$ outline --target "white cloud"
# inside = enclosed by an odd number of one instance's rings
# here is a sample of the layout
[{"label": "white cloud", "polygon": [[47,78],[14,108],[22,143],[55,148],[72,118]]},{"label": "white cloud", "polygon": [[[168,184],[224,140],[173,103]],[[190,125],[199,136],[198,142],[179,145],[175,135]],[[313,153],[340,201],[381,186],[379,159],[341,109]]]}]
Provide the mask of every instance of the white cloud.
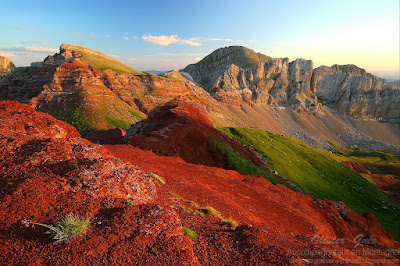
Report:
[{"label": "white cloud", "polygon": [[0,52],[0,56],[3,56],[8,58],[17,57],[17,55],[13,53],[5,52]]},{"label": "white cloud", "polygon": [[199,61],[203,58],[200,57],[197,57],[196,56],[195,61]]},{"label": "white cloud", "polygon": [[142,37],[142,38],[144,41],[152,43],[163,46],[167,46],[179,42],[179,37],[178,39],[177,35],[173,35],[169,36],[169,37],[165,35],[157,36],[153,36],[149,34]]},{"label": "white cloud", "polygon": [[23,50],[32,52],[47,53],[56,53],[60,50],[52,48],[38,47],[30,47],[28,46],[23,48],[25,49]]},{"label": "white cloud", "polygon": [[92,31],[89,35],[89,39],[90,37],[92,39],[97,37],[97,35],[93,32]]},{"label": "white cloud", "polygon": [[153,36],[150,34],[143,36],[142,38],[144,41],[152,43],[163,46],[167,46],[173,44],[177,44],[175,43],[193,46],[201,46],[201,43],[192,41],[193,40],[184,40],[180,38],[176,35],[167,36],[165,35],[157,36]]},{"label": "white cloud", "polygon": [[123,39],[128,41],[131,40],[129,37],[125,36],[124,35]]},{"label": "white cloud", "polygon": [[135,61],[137,59],[132,57],[127,59],[129,61]]},{"label": "white cloud", "polygon": [[201,46],[201,43],[195,42],[188,40],[181,40],[182,45],[183,44],[186,44],[192,46]]},{"label": "white cloud", "polygon": [[135,40],[139,38],[140,37],[134,36],[133,35],[133,39],[135,39]]},{"label": "white cloud", "polygon": [[103,36],[107,39],[110,39],[110,36],[109,35],[105,35]]},{"label": "white cloud", "polygon": [[118,58],[121,56],[119,55],[111,54],[109,56],[114,58]]}]

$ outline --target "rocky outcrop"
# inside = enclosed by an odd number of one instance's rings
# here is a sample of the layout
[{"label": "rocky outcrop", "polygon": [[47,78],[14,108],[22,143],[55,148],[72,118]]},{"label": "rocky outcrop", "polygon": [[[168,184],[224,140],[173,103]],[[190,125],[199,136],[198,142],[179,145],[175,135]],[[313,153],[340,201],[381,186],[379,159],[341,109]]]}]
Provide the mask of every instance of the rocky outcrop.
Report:
[{"label": "rocky outcrop", "polygon": [[9,74],[10,74],[16,70],[16,66],[14,65],[12,61],[7,58],[3,56],[0,56],[0,77],[5,76]]},{"label": "rocky outcrop", "polygon": [[400,123],[400,91],[399,87],[385,84],[383,80],[354,65],[335,65],[331,67],[323,66],[316,68],[313,72],[311,87],[321,101],[328,106],[336,109],[343,113],[362,118],[370,118],[395,123]]},{"label": "rocky outcrop", "polygon": [[188,163],[201,164],[216,167],[229,169],[225,159],[225,155],[215,147],[214,141],[222,141],[235,150],[258,167],[269,172],[264,159],[256,152],[236,141],[214,128],[214,124],[209,117],[209,112],[203,105],[191,103],[180,97],[158,106],[151,111],[147,119],[141,121],[131,126],[125,136],[125,142],[133,146],[139,147],[144,150],[151,150],[161,155],[172,156],[178,156]]},{"label": "rocky outcrop", "polygon": [[239,104],[242,102],[250,103],[265,104],[276,106],[288,106],[294,109],[300,108],[304,109],[317,106],[317,98],[310,88],[313,65],[311,60],[298,59],[289,63],[289,58],[276,58],[249,68],[243,69],[235,65],[228,66],[226,70],[210,84],[210,92],[213,97],[220,101]]},{"label": "rocky outcrop", "polygon": [[307,111],[319,116],[322,112],[320,103],[344,114],[364,119],[370,119],[394,123],[400,123],[400,91],[398,87],[387,84],[381,79],[354,65],[334,66],[330,67],[322,66],[314,69],[312,60],[299,59],[289,62],[289,58],[274,58],[258,57],[264,59],[254,60],[254,64],[247,64],[242,60],[235,60],[239,58],[256,58],[241,56],[248,52],[254,55],[254,51],[238,46],[217,49],[200,62],[186,67],[183,71],[190,73],[194,80],[200,83],[218,101],[239,106],[243,103],[265,105],[271,105],[277,107],[288,107],[297,111]]},{"label": "rocky outcrop", "polygon": [[182,71],[190,74],[196,83],[203,84],[204,88],[208,88],[209,83],[215,78],[221,74],[226,70],[226,66],[233,64],[241,68],[246,68],[262,63],[269,61],[271,58],[265,55],[256,52],[248,48],[241,46],[232,46],[228,47],[222,48],[216,50],[197,63],[189,65],[182,70]]}]

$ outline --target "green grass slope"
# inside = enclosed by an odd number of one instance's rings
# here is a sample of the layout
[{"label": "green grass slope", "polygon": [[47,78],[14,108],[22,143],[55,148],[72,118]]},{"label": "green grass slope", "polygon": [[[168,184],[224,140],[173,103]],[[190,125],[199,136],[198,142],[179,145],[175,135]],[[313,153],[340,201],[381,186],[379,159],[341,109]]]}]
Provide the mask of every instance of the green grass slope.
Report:
[{"label": "green grass slope", "polygon": [[281,184],[291,188],[291,186],[287,184],[284,180],[280,179],[256,166],[249,160],[243,156],[237,151],[224,142],[220,140],[213,140],[212,145],[219,151],[225,155],[226,164],[228,165],[229,169],[238,171],[240,174],[247,175],[257,175],[262,176],[274,184]]},{"label": "green grass slope", "polygon": [[121,73],[125,73],[133,75],[143,75],[145,74],[132,68],[108,56],[97,51],[92,50],[85,47],[75,45],[71,44],[62,44],[59,50],[69,50],[74,51],[82,55],[82,61],[102,70],[110,69],[117,72]]},{"label": "green grass slope", "polygon": [[276,171],[303,189],[304,192],[319,198],[326,198],[335,201],[343,201],[351,208],[359,213],[372,212],[384,227],[391,232],[396,240],[400,240],[400,207],[389,199],[376,187],[361,176],[339,162],[329,157],[322,152],[297,140],[292,138],[271,133],[266,131],[254,129],[234,128],[222,128],[220,130],[235,139],[254,148],[268,161],[270,170]]}]

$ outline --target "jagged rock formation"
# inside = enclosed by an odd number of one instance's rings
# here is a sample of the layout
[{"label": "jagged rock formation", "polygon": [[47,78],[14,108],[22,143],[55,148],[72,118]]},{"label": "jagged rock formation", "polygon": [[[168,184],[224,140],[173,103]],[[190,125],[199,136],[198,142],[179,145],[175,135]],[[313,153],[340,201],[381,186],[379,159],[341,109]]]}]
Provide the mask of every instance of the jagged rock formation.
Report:
[{"label": "jagged rock formation", "polygon": [[242,68],[246,68],[265,62],[269,61],[271,58],[265,55],[256,52],[248,48],[241,46],[229,46],[231,47],[221,48],[216,50],[212,53],[197,63],[189,65],[181,71],[186,72],[191,75],[195,82],[202,84],[206,89],[209,83],[217,76],[224,72],[227,65],[234,64]]},{"label": "jagged rock formation", "polygon": [[338,110],[343,113],[362,118],[373,118],[394,123],[400,123],[400,91],[399,87],[385,84],[383,80],[354,65],[335,65],[331,67],[321,66],[314,70],[311,84],[311,88],[323,103]]},{"label": "jagged rock formation", "polygon": [[290,63],[287,57],[282,59],[273,59],[267,62],[245,69],[240,68],[233,64],[228,67],[225,72],[214,80],[209,86],[211,95],[218,100],[238,104],[242,101],[251,104],[251,103],[266,104],[276,106],[289,106],[295,109],[299,107],[305,108],[309,108],[317,106],[317,99],[314,93],[310,89],[310,84],[313,66],[311,60],[298,59]]},{"label": "jagged rock formation", "polygon": [[16,66],[14,65],[12,61],[7,58],[3,56],[0,56],[0,77],[10,74],[16,70]]},{"label": "jagged rock formation", "polygon": [[[198,82],[205,78],[212,78],[211,82],[200,82],[203,86],[217,100],[228,103],[238,105],[242,103],[268,105],[283,107],[289,107],[294,110],[306,110],[319,115],[324,111],[320,110],[319,101],[344,114],[359,117],[365,119],[375,119],[395,123],[400,122],[400,91],[398,87],[385,84],[383,80],[353,65],[327,67],[323,66],[313,69],[313,64],[311,60],[297,59],[289,63],[289,58],[277,58],[252,66],[240,65],[224,58],[235,58],[236,51],[245,51],[242,46],[220,48],[198,63],[186,67],[183,71],[187,72],[193,76],[194,80]],[[205,76],[208,70],[209,75]],[[208,68],[204,66],[214,66]]]}]

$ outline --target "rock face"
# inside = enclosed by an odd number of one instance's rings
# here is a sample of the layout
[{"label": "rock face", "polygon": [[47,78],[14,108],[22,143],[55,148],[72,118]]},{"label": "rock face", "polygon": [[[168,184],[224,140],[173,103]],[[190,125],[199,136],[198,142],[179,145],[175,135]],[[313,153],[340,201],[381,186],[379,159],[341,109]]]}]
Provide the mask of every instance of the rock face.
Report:
[{"label": "rock face", "polygon": [[311,60],[299,59],[289,62],[289,58],[276,58],[272,59],[260,56],[258,61],[254,59],[255,65],[243,63],[243,60],[236,60],[238,51],[242,54],[248,52],[245,48],[238,46],[218,49],[201,61],[195,64],[187,66],[183,71],[187,72],[219,101],[231,104],[238,105],[245,103],[249,104],[270,105],[277,107],[288,107],[294,110],[301,110],[310,111],[315,114],[320,114],[321,103],[335,109],[344,114],[365,119],[374,119],[387,122],[396,123],[400,122],[400,91],[398,87],[385,84],[383,80],[354,65],[348,65],[327,67],[323,66],[313,69],[313,64]]},{"label": "rock face", "polygon": [[311,85],[312,91],[315,91],[317,96],[327,105],[333,108],[337,109],[343,113],[358,117],[367,118],[374,118],[385,122],[400,123],[400,91],[399,87],[385,84],[383,80],[354,65],[335,65],[331,67],[320,66],[314,70]]},{"label": "rock face", "polygon": [[314,93],[310,89],[310,84],[313,67],[312,61],[309,60],[299,59],[289,63],[288,58],[270,60],[267,62],[249,68],[243,69],[233,64],[227,67],[226,71],[221,75],[211,82],[210,89],[211,95],[218,100],[225,102],[235,103],[239,104],[241,102],[272,105],[275,106],[289,106],[295,109],[300,107],[304,109],[317,106],[317,99]]},{"label": "rock face", "polygon": [[227,65],[235,64],[241,68],[246,68],[265,62],[269,61],[271,58],[265,55],[256,52],[252,50],[242,46],[229,46],[231,47],[222,48],[218,49],[197,63],[189,65],[182,70],[183,72],[187,72],[193,77],[194,81],[201,84],[206,88],[213,79],[224,72]]},{"label": "rock face", "polygon": [[12,61],[7,58],[3,56],[0,56],[0,77],[10,74],[16,70],[16,66],[14,65]]}]

